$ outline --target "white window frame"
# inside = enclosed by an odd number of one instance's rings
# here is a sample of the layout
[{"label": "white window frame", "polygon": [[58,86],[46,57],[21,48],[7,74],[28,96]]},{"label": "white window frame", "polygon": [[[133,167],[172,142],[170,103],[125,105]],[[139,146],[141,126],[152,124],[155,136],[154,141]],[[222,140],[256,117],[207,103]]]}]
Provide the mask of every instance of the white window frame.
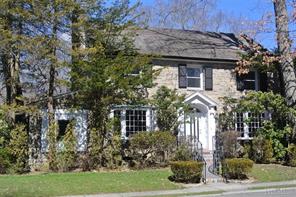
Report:
[{"label": "white window frame", "polygon": [[110,115],[112,119],[114,116],[114,111],[119,110],[121,111],[120,115],[121,131],[121,138],[126,140],[130,138],[126,136],[126,127],[127,129],[126,120],[126,114],[127,110],[142,110],[146,111],[146,131],[152,131],[153,129],[153,122],[152,124],[153,116],[152,118],[153,114],[152,108],[148,107],[139,107],[133,108],[135,107],[130,107],[126,106],[128,107],[116,108],[112,109]]},{"label": "white window frame", "polygon": [[[254,137],[250,137],[250,133],[249,132],[250,128],[249,123],[244,120],[246,120],[251,117],[253,117],[251,116],[253,115],[249,116],[249,113],[253,114],[250,112],[244,112],[242,113],[243,115],[243,137],[238,137],[239,140],[252,140],[253,138]],[[262,120],[266,120],[270,118],[270,114],[268,112],[264,112],[264,117],[260,117],[264,119]],[[236,120],[236,116],[235,118],[235,130],[238,131],[237,123]],[[254,129],[258,129],[261,127],[259,126],[256,128]],[[256,123],[259,125],[260,123],[261,122]],[[254,133],[253,134],[254,136]]]},{"label": "white window frame", "polygon": [[[204,79],[203,73],[204,75],[203,71],[203,67],[199,65],[189,64],[188,66],[187,64],[186,71],[187,85],[187,89],[192,90],[190,89],[195,90],[203,90],[204,83],[203,82],[203,77]],[[200,70],[200,77],[188,77],[187,73],[187,69],[189,68],[198,69]],[[195,79],[200,79],[200,87],[189,87],[188,84],[188,78]]]}]

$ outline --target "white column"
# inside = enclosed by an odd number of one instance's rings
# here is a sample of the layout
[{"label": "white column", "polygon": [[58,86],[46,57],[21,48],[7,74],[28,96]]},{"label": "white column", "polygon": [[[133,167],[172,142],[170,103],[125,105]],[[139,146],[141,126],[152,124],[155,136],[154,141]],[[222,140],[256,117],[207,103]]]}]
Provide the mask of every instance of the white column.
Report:
[{"label": "white column", "polygon": [[216,127],[216,123],[215,116],[216,112],[214,108],[212,107],[211,106],[208,112],[208,149],[211,151],[215,149],[215,144],[212,142],[214,142]]},{"label": "white column", "polygon": [[248,123],[245,122],[245,119],[246,121],[249,117],[248,116],[248,112],[244,112],[246,113],[243,113],[244,128],[244,134],[243,138],[245,139],[249,139],[249,127]]},{"label": "white column", "polygon": [[120,114],[121,114],[120,120],[121,122],[121,137],[122,139],[126,139],[126,109],[122,109]]},{"label": "white column", "polygon": [[152,117],[151,109],[147,109],[146,112],[146,130],[148,131],[152,131],[151,118],[152,118],[151,115]]}]

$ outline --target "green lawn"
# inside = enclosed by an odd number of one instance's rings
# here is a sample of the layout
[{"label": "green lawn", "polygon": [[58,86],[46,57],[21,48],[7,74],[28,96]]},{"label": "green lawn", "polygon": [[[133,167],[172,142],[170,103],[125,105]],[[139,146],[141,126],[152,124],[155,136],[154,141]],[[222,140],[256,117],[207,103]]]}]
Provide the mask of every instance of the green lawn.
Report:
[{"label": "green lawn", "polygon": [[296,167],[290,167],[274,164],[255,164],[251,173],[250,172],[250,176],[254,177],[257,181],[262,182],[282,181],[292,180],[296,180]]},{"label": "green lawn", "polygon": [[118,172],[103,172],[97,173],[93,172],[75,173],[54,173],[39,175],[20,175],[0,176],[0,197],[16,197],[14,196],[22,197],[53,196],[87,194],[119,192],[125,192],[144,191],[153,190],[176,189],[182,187],[169,181],[168,178],[171,172],[167,169],[160,170],[146,170],[140,171]]}]

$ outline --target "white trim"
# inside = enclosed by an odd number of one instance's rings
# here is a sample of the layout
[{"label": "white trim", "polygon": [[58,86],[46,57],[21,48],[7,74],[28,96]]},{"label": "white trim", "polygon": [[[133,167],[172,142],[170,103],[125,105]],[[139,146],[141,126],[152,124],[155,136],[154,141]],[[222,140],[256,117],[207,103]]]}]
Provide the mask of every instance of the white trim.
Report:
[{"label": "white trim", "polygon": [[[240,59],[221,60],[217,59],[218,60],[210,60],[212,59],[205,60],[193,59],[195,58],[190,59],[192,57],[189,57],[189,59],[180,58],[164,57],[160,57],[162,58],[153,58],[153,60],[164,61],[169,61],[184,62],[186,64],[187,62],[191,63],[193,62],[199,64],[209,64],[207,63],[214,64],[232,66],[236,66],[236,62]],[[221,67],[223,67],[222,65]]]},{"label": "white trim", "polygon": [[127,128],[126,121],[126,111],[129,110],[142,110],[146,111],[146,131],[152,131],[153,129],[153,123],[154,123],[151,116],[153,115],[152,110],[152,108],[150,107],[145,106],[145,107],[138,106],[138,107],[127,106],[125,107],[116,108],[116,105],[111,111],[113,117],[114,115],[114,111],[117,110],[118,110],[122,113],[120,113],[121,131],[121,138],[126,140],[129,138],[127,137],[126,136],[126,126]]},{"label": "white trim", "polygon": [[197,99],[198,100],[202,103],[209,107],[216,107],[217,105],[217,103],[213,101],[213,100],[199,92],[196,92],[190,95],[190,96],[186,98],[184,102],[186,103],[190,103],[193,99]]},{"label": "white trim", "polygon": [[[191,95],[185,99],[185,103],[190,104],[191,106],[200,110],[199,115],[200,128],[199,129],[199,139],[202,144],[204,149],[207,150],[211,151],[215,149],[215,145],[213,141],[215,137],[216,127],[216,112],[215,108],[217,105],[215,102],[206,96],[199,92],[195,92],[195,93]],[[186,126],[185,117],[183,117],[184,121],[184,126],[180,125],[181,134],[183,132],[184,135],[188,135],[186,133]]]},{"label": "white trim", "polygon": [[[55,109],[54,116],[55,120],[68,120],[75,119],[76,124],[75,125],[75,131],[77,139],[77,150],[80,151],[84,151],[86,150],[87,134],[87,130],[88,122],[87,124],[88,115],[88,111],[86,110],[81,110],[61,109]],[[46,152],[48,151],[48,147],[47,134],[49,125],[48,124],[48,111],[46,110],[42,110],[41,141],[41,150],[42,152]]]}]

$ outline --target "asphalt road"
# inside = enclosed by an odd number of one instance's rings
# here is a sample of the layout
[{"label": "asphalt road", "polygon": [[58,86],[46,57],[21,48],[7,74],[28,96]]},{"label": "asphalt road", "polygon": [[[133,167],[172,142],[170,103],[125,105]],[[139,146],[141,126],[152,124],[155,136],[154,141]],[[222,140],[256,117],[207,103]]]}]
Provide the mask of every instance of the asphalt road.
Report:
[{"label": "asphalt road", "polygon": [[[286,189],[273,189],[258,191],[253,191],[235,192],[230,192],[221,194],[211,195],[202,195],[204,196],[211,197],[209,196],[217,197],[219,196],[224,197],[222,196],[229,197],[296,197],[296,188],[288,188]],[[198,196],[196,197],[200,197],[202,196]]]}]

